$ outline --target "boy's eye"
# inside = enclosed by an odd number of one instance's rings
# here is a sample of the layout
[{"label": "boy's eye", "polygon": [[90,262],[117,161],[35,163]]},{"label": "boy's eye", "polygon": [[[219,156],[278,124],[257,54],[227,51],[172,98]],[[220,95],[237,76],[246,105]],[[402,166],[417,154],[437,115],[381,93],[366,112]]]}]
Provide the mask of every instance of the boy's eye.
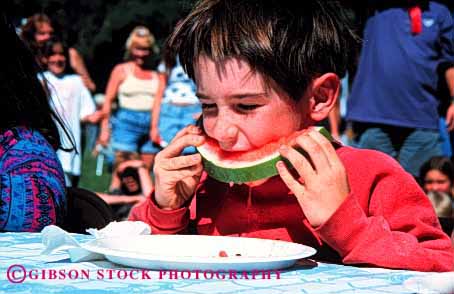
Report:
[{"label": "boy's eye", "polygon": [[213,109],[216,107],[216,104],[212,104],[202,103],[201,105],[202,109],[208,110]]},{"label": "boy's eye", "polygon": [[244,111],[253,110],[257,108],[261,106],[257,104],[238,104],[237,107],[241,110],[246,110]]}]

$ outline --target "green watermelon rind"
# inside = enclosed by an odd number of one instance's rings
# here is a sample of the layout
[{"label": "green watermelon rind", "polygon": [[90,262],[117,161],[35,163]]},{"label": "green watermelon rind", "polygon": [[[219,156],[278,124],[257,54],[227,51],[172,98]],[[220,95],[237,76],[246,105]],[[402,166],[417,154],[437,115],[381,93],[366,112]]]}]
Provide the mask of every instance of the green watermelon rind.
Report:
[{"label": "green watermelon rind", "polygon": [[213,163],[202,156],[204,168],[208,175],[217,180],[222,182],[231,183],[243,183],[250,182],[274,176],[278,174],[275,164],[279,161],[284,159],[280,155],[276,155],[278,156],[266,162],[252,166],[232,169],[233,168],[226,168],[218,166]]},{"label": "green watermelon rind", "polygon": [[[232,168],[228,167],[228,168],[217,165],[206,158],[199,149],[199,152],[202,156],[204,168],[209,176],[221,182],[230,183],[244,183],[256,181],[278,175],[279,173],[276,167],[276,163],[279,161],[285,161],[289,167],[289,162],[277,152],[273,155],[270,155],[271,159],[265,162],[264,162],[246,167]],[[333,137],[331,135],[325,128],[322,127],[317,130],[328,139],[334,141]]]}]

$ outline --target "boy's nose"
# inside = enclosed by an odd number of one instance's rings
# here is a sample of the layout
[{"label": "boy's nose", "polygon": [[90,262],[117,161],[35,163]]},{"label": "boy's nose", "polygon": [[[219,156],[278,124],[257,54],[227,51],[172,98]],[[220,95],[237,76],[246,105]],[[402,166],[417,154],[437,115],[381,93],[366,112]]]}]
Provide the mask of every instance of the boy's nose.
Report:
[{"label": "boy's nose", "polygon": [[219,125],[219,123],[216,127],[215,132],[215,138],[218,142],[221,148],[221,149],[228,150],[232,149],[236,142],[237,142],[238,136],[239,131],[237,127],[233,125]]}]

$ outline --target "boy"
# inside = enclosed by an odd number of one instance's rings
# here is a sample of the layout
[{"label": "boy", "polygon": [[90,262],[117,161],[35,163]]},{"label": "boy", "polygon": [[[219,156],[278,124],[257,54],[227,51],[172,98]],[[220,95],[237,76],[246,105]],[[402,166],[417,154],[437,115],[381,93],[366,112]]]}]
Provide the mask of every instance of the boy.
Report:
[{"label": "boy", "polygon": [[[145,221],[151,225],[154,233],[169,234],[188,232],[193,224],[198,234],[254,237],[292,241],[315,247],[318,251],[318,258],[352,264],[429,271],[449,271],[452,267],[453,255],[449,238],[442,231],[429,201],[417,184],[393,159],[379,152],[333,145],[310,126],[326,118],[336,101],[339,89],[339,76],[343,76],[348,62],[347,54],[354,37],[340,16],[341,8],[335,2],[306,1],[215,0],[202,0],[177,27],[169,39],[168,46],[179,56],[190,77],[196,81],[199,98],[202,104],[204,133],[195,126],[190,126],[181,131],[167,147],[157,155],[154,169],[155,177],[155,190],[148,201],[133,210],[130,219]],[[307,130],[296,139],[296,145],[282,147],[280,152],[295,167],[293,171],[282,162],[277,163],[279,175],[253,185],[228,185],[210,178],[204,173],[200,155],[179,156],[184,147],[202,145],[206,135],[216,140],[224,151],[231,152],[252,150],[302,129]],[[304,148],[310,160],[301,155],[293,147]]]}]

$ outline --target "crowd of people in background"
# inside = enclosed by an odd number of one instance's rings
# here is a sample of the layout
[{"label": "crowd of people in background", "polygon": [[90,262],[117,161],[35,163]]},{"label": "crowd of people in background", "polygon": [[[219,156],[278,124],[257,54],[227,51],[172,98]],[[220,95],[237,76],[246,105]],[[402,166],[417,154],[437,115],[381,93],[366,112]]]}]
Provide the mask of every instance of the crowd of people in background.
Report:
[{"label": "crowd of people in background", "polygon": [[[142,202],[153,188],[152,171],[154,156],[173,139],[177,132],[189,124],[194,124],[201,113],[200,103],[195,95],[196,87],[193,81],[187,76],[178,60],[161,60],[158,67],[152,63],[153,55],[161,54],[154,36],[146,26],[136,26],[125,41],[124,59],[112,69],[105,91],[102,95],[96,93],[96,87],[86,67],[83,59],[75,48],[68,48],[53,27],[51,19],[42,12],[29,17],[18,30],[20,37],[32,52],[41,70],[38,77],[45,89],[49,92],[52,106],[70,132],[70,136],[61,136],[63,148],[56,151],[63,168],[66,187],[77,187],[81,176],[82,154],[84,149],[81,143],[84,136],[93,136],[93,127],[90,133],[83,134],[82,124],[86,122],[89,128],[95,126],[96,146],[91,146],[94,155],[100,152],[112,151],[111,174],[111,182],[106,192],[98,190],[97,195],[111,206],[117,219],[125,219],[132,205]],[[187,148],[184,154],[195,153],[195,148]],[[94,96],[101,97],[101,101],[95,101]]]},{"label": "crowd of people in background", "polygon": [[[43,130],[42,136],[51,136],[50,145],[40,145],[49,154],[47,159],[35,164],[46,164],[48,173],[55,177],[53,188],[55,209],[50,218],[57,221],[62,213],[57,208],[61,207],[62,178],[64,174],[66,186],[77,187],[81,172],[82,134],[81,123],[87,122],[99,126],[97,145],[114,149],[114,161],[111,182],[107,192],[97,194],[115,210],[117,219],[125,219],[133,205],[143,202],[153,189],[153,166],[155,155],[167,145],[181,129],[190,124],[195,124],[202,111],[196,92],[196,85],[185,72],[178,57],[171,60],[162,59],[158,66],[151,62],[151,57],[161,54],[151,30],[145,26],[136,26],[125,41],[125,56],[112,70],[106,89],[97,89],[79,52],[74,48],[68,48],[55,31],[50,18],[43,13],[30,16],[20,29],[20,37],[34,55],[39,70],[26,69],[28,76],[36,74],[42,88],[33,83],[33,91],[51,96],[51,113],[56,113],[61,119],[57,127],[52,122],[52,130]],[[404,169],[417,179],[433,204],[446,232],[451,233],[454,216],[454,167],[451,160],[454,123],[454,30],[453,13],[446,7],[433,1],[415,1],[411,6],[405,1],[367,1],[362,10],[355,11],[363,23],[358,31],[363,40],[355,62],[358,66],[342,79],[342,98],[326,123],[335,137],[345,144],[362,148],[379,150],[397,159]],[[42,137],[34,138],[12,121],[10,128],[2,136],[13,137],[32,142],[42,142]],[[38,224],[10,220],[3,230],[38,230],[49,221]],[[62,175],[52,159],[53,149],[59,146],[64,147],[56,152],[63,169]],[[96,107],[93,95],[105,92],[101,107]],[[184,154],[196,153],[195,148],[191,147],[184,150]],[[32,179],[35,186],[43,183],[39,179]],[[32,124],[34,115],[26,118]],[[13,167],[1,166],[11,172]],[[5,221],[0,213],[0,224]],[[6,173],[1,173],[3,183]],[[440,91],[440,84],[446,91]]]}]

